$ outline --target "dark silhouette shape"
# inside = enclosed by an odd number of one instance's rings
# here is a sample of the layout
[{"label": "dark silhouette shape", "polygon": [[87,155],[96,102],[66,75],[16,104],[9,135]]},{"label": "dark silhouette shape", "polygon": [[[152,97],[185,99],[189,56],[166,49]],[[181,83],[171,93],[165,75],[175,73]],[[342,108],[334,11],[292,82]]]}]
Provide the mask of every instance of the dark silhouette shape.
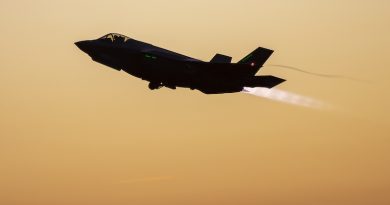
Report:
[{"label": "dark silhouette shape", "polygon": [[223,55],[221,54],[216,54],[212,59],[210,62],[213,63],[231,63],[232,57]]},{"label": "dark silhouette shape", "polygon": [[112,42],[119,44],[123,43],[124,41],[125,43],[125,38],[121,36],[114,36],[114,41]]},{"label": "dark silhouette shape", "polygon": [[208,94],[232,93],[242,91],[244,87],[262,87],[271,88],[285,81],[284,79],[272,76],[254,76],[272,54],[274,51],[264,48],[258,48],[237,63],[231,63],[231,57],[220,54],[216,54],[210,62],[205,62],[139,41],[127,37],[120,34],[111,33],[95,40],[91,40],[76,42],[76,46],[86,53],[91,56],[93,60],[117,70],[123,70],[128,73],[144,80],[149,81],[149,88],[153,90],[158,89],[164,86],[173,89],[177,87],[183,87],[200,90],[202,92]]}]

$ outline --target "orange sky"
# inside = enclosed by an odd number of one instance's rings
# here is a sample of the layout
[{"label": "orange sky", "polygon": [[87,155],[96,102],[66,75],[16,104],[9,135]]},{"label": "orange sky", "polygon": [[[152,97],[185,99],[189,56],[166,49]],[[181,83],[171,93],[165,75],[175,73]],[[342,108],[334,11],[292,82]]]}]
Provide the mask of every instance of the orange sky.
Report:
[{"label": "orange sky", "polygon": [[[383,0],[362,1],[328,0],[265,1],[259,0],[223,1],[189,0],[151,1],[55,1],[51,0],[21,1],[1,0],[0,5],[0,204],[13,205],[109,205],[150,205],[195,204],[213,205],[254,204],[345,205],[390,204],[390,128],[389,93],[390,60],[388,56],[390,45],[390,2]],[[288,80],[278,88],[318,99],[331,105],[331,109],[312,109],[279,103],[245,94],[207,95],[186,89],[149,91],[146,82],[96,63],[74,46],[75,41],[97,38],[111,31],[207,61],[217,52],[232,56],[235,62],[259,46],[275,49],[275,53],[267,63],[288,65],[319,73],[343,75],[362,80],[331,79],[316,77],[277,67],[264,67],[259,74],[271,74]]]}]

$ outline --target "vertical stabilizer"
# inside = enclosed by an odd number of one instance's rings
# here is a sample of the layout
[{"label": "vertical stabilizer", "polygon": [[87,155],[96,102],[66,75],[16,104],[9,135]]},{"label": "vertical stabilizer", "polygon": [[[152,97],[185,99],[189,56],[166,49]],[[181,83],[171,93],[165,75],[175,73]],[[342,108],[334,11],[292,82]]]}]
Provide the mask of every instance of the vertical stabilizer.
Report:
[{"label": "vertical stabilizer", "polygon": [[244,64],[249,64],[255,67],[262,67],[266,61],[267,61],[274,51],[272,50],[260,47],[258,48],[249,54],[237,63]]}]

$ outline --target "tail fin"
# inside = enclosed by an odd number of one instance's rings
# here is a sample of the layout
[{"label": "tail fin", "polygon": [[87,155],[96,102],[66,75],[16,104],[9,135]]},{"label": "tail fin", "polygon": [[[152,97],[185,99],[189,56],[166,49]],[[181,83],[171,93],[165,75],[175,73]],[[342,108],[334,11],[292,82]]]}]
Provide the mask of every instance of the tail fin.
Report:
[{"label": "tail fin", "polygon": [[232,57],[220,54],[216,54],[211,60],[210,62],[213,63],[230,63],[232,59]]},{"label": "tail fin", "polygon": [[249,64],[254,67],[258,68],[258,69],[264,65],[264,64],[272,54],[274,51],[272,50],[260,47],[258,48],[244,58],[237,63],[242,64]]}]

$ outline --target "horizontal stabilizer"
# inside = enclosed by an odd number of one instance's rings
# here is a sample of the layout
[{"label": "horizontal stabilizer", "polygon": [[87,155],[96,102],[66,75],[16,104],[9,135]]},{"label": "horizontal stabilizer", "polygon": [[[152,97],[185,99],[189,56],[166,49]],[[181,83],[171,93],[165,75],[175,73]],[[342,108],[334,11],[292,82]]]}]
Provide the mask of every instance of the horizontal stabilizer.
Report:
[{"label": "horizontal stabilizer", "polygon": [[232,57],[220,54],[216,54],[212,59],[210,62],[213,63],[231,63]]},{"label": "horizontal stabilizer", "polygon": [[271,88],[276,86],[284,82],[286,80],[273,76],[254,76],[248,80],[245,85],[245,87],[260,87]]}]

